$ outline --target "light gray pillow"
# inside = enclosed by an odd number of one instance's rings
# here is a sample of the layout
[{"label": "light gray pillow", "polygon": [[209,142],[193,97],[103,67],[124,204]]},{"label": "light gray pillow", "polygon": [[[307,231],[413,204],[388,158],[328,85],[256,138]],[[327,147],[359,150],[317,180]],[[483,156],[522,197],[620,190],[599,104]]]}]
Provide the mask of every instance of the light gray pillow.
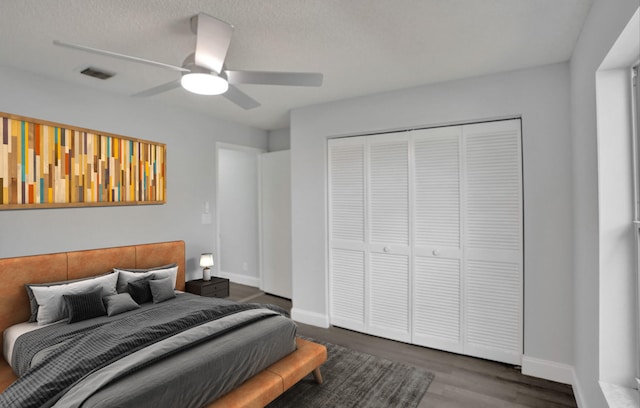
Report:
[{"label": "light gray pillow", "polygon": [[126,312],[132,310],[137,309],[140,307],[132,298],[129,293],[121,293],[102,298],[104,303],[109,317]]},{"label": "light gray pillow", "polygon": [[174,289],[174,285],[170,277],[162,279],[150,280],[149,285],[152,293],[153,303],[159,303],[176,297]]},{"label": "light gray pillow", "polygon": [[67,318],[68,314],[63,297],[65,294],[70,295],[79,294],[98,287],[102,288],[102,297],[116,294],[115,287],[118,278],[117,274],[108,274],[93,278],[69,283],[55,284],[48,284],[51,286],[43,286],[29,285],[34,297],[38,304],[37,321],[39,325],[49,324]]},{"label": "light gray pillow", "polygon": [[147,269],[122,269],[114,268],[114,272],[118,272],[117,292],[122,293],[127,292],[128,283],[145,277],[153,275],[153,279],[161,279],[171,277],[174,288],[176,283],[178,267],[176,264],[165,265],[165,266]]}]

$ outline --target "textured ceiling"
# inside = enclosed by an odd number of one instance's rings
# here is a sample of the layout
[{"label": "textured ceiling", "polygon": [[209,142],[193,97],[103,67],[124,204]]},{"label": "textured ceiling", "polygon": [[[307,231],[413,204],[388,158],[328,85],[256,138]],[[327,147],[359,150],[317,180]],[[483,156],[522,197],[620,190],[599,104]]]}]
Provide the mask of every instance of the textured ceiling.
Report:
[{"label": "textured ceiling", "polygon": [[[189,18],[201,11],[233,24],[235,29],[226,62],[228,69],[324,72],[322,88],[245,85],[238,86],[263,105],[247,112],[221,97],[193,95],[179,88],[150,98],[169,104],[269,130],[288,127],[288,114],[292,108],[408,87],[565,61],[569,59],[592,0],[198,0],[0,0],[0,64],[59,80],[81,84],[110,93],[129,95],[178,78],[179,74],[172,71],[53,46],[53,39],[71,42],[177,65],[195,49],[195,37],[190,30]],[[112,79],[102,81],[78,74],[89,65],[117,73]]]}]

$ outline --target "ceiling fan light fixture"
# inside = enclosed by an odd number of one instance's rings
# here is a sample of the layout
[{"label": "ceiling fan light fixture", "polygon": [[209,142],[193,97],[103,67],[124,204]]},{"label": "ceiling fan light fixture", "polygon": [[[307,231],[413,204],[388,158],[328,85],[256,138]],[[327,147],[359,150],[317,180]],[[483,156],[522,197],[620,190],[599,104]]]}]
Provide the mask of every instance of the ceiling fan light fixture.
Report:
[{"label": "ceiling fan light fixture", "polygon": [[188,91],[196,94],[205,95],[217,95],[225,93],[228,89],[228,82],[223,78],[211,73],[192,72],[183,74],[181,81],[182,87]]}]

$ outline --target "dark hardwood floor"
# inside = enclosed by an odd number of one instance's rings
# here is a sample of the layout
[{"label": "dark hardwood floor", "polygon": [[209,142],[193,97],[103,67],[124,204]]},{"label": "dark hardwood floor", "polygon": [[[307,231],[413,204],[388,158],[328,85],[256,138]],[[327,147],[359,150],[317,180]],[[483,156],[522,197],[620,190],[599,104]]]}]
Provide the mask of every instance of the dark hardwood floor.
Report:
[{"label": "dark hardwood floor", "polygon": [[[521,407],[577,407],[571,386],[522,375],[519,370],[509,365],[455,354],[380,338],[335,327],[325,329],[298,323],[298,334],[329,342],[394,361],[426,369],[435,374],[435,378],[421,402],[418,408],[450,408],[471,407],[476,408]],[[271,303],[290,310],[292,304],[289,300],[266,294],[252,287],[232,283],[230,287],[230,299],[242,302]]]}]

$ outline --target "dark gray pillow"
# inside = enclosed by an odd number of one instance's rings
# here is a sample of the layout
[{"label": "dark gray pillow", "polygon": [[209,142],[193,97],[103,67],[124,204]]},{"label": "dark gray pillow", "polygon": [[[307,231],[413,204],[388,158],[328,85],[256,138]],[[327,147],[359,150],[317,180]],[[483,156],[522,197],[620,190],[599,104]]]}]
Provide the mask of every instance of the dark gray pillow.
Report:
[{"label": "dark gray pillow", "polygon": [[68,322],[72,323],[85,320],[96,317],[106,315],[106,311],[102,299],[102,287],[98,287],[90,291],[78,294],[73,294],[63,295],[67,310],[69,314],[69,318]]},{"label": "dark gray pillow", "polygon": [[109,317],[132,310],[140,308],[140,307],[133,299],[129,293],[123,293],[119,294],[113,295],[102,298],[106,307],[107,313]]},{"label": "dark gray pillow", "polygon": [[134,281],[128,282],[127,288],[128,292],[136,303],[140,305],[152,301],[152,295],[149,283],[152,278],[153,280],[153,275],[151,275]]},{"label": "dark gray pillow", "polygon": [[175,293],[172,279],[169,277],[164,279],[152,280],[149,281],[150,291],[151,289],[153,303],[159,303],[170,299],[175,298]]}]

